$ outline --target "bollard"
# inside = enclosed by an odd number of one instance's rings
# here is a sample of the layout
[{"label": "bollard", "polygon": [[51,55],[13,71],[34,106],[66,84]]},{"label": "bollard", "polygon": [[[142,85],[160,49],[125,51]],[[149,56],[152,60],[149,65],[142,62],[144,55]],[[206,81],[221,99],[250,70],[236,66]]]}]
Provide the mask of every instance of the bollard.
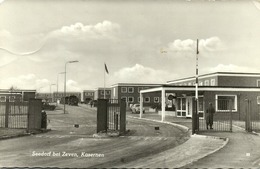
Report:
[{"label": "bollard", "polygon": [[47,129],[47,115],[45,111],[42,111],[41,116],[42,114],[41,127],[43,129]]}]

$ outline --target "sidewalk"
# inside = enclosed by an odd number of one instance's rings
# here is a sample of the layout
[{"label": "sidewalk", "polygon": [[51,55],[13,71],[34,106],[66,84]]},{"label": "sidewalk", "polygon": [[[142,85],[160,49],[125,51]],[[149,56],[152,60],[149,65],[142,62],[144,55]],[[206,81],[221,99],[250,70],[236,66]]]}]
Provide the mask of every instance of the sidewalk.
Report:
[{"label": "sidewalk", "polygon": [[[245,132],[242,128],[237,127],[233,127],[233,132],[216,132],[212,131],[204,132],[199,135],[193,135],[188,141],[181,145],[173,149],[168,150],[162,153],[144,159],[140,159],[138,163],[143,163],[143,165],[137,166],[133,163],[126,166],[138,167],[142,167],[179,168],[181,167],[186,168],[218,168],[222,167],[225,168],[229,167],[233,168],[244,167],[250,168],[251,167],[260,167],[260,138],[258,134],[254,134]],[[165,117],[166,123],[172,123],[181,125],[191,129],[191,119],[178,118],[174,117]],[[161,121],[161,116],[154,114],[146,114],[142,117],[146,119],[143,120]],[[128,117],[139,118],[139,115],[128,115]]]},{"label": "sidewalk", "polygon": [[5,139],[7,139],[17,137],[28,135],[30,134],[26,133],[26,129],[16,129],[4,128],[0,128],[0,140]]}]

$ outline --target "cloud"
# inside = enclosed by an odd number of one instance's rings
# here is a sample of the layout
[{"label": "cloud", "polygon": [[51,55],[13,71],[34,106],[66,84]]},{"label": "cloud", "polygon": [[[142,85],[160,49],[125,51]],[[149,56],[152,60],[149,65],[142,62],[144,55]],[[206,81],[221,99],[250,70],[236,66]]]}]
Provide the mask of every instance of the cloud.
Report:
[{"label": "cloud", "polygon": [[256,69],[251,67],[237,66],[239,65],[229,64],[226,65],[222,64],[218,64],[217,66],[210,68],[204,68],[202,71],[202,73],[206,73],[219,72],[235,72],[252,73],[260,73],[260,69]]},{"label": "cloud", "polygon": [[33,74],[29,74],[25,75],[21,75],[17,77],[9,77],[5,79],[2,79],[1,83],[0,84],[1,84],[1,88],[11,88],[9,87],[13,86],[19,89],[36,89],[35,80],[35,75]]},{"label": "cloud", "polygon": [[77,82],[72,80],[68,80],[66,83],[66,91],[81,92],[82,90],[78,85],[78,83]]},{"label": "cloud", "polygon": [[[168,47],[166,47],[166,50],[171,53],[176,53],[178,54],[173,56],[181,56],[185,55],[186,56],[190,54],[194,54],[196,52],[197,42],[197,41],[190,39],[182,40],[178,39],[168,44]],[[221,40],[217,37],[211,37],[207,39],[200,39],[199,42],[199,52],[201,53],[210,52],[219,51],[224,49],[224,46]]]},{"label": "cloud", "polygon": [[90,39],[95,38],[93,39],[111,38],[115,38],[116,36],[120,31],[120,25],[116,23],[114,23],[110,21],[105,20],[105,21],[98,23],[94,25],[84,25],[81,23],[76,23],[72,25],[68,26],[64,26],[60,29],[53,32],[53,35],[56,36],[62,36],[66,37],[67,36],[71,36],[75,37],[79,39],[85,38]]},{"label": "cloud", "polygon": [[177,76],[173,73],[161,70],[157,70],[149,67],[144,67],[143,65],[137,64],[132,67],[129,67],[123,68],[113,74],[113,80],[118,83],[164,83],[168,80],[173,78]]}]

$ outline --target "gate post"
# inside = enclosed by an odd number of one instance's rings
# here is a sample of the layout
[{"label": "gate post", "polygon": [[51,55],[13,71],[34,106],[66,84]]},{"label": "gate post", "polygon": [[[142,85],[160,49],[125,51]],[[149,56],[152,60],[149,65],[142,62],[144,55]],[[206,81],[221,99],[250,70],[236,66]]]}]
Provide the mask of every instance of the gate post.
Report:
[{"label": "gate post", "polygon": [[108,129],[107,122],[107,116],[108,110],[107,112],[108,101],[105,99],[98,99],[97,104],[97,133],[98,133],[102,131],[106,131],[107,133],[107,127]]},{"label": "gate post", "polygon": [[[120,133],[124,133],[126,130],[126,101],[122,99],[120,101]],[[140,113],[141,115],[141,112]]]},{"label": "gate post", "polygon": [[9,99],[7,96],[6,100],[6,104],[5,115],[5,128],[8,128],[9,118],[9,107],[10,109],[9,104]]},{"label": "gate post", "polygon": [[33,130],[39,130],[41,129],[42,117],[42,99],[29,99],[28,109],[28,113],[27,132],[29,132]]},{"label": "gate post", "polygon": [[230,109],[230,132],[232,132],[232,100],[228,101],[230,102],[230,107],[229,105]]},{"label": "gate post", "polygon": [[250,106],[251,101],[248,99],[246,99],[247,104],[246,109],[246,118],[245,122],[246,120],[245,128],[247,132],[251,132],[252,131],[251,122],[251,115],[250,117],[251,112],[249,111],[251,111]]}]

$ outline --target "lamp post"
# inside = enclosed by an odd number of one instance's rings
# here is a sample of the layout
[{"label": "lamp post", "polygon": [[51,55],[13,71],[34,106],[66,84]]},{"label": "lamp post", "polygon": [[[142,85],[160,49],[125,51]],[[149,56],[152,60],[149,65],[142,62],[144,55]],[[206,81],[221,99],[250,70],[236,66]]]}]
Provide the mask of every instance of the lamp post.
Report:
[{"label": "lamp post", "polygon": [[53,102],[53,96],[51,92],[51,86],[55,85],[57,84],[50,84],[50,92],[51,102]]},{"label": "lamp post", "polygon": [[68,63],[75,63],[79,61],[75,60],[73,61],[67,61],[65,64],[64,78],[64,114],[66,113],[65,109],[66,111],[66,98],[65,100],[66,94],[66,67]]},{"label": "lamp post", "polygon": [[57,103],[58,99],[58,90],[59,76],[60,74],[64,74],[66,72],[60,72],[59,74],[58,72],[57,79],[57,94],[56,105],[57,107],[58,101]]}]

